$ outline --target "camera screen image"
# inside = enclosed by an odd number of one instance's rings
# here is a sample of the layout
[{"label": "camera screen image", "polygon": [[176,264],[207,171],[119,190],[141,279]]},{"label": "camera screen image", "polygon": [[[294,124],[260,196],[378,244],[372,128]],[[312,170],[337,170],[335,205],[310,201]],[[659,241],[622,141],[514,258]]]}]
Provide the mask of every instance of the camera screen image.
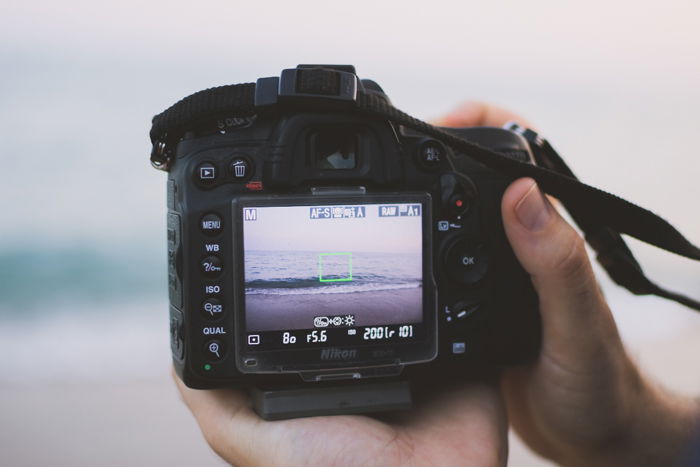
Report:
[{"label": "camera screen image", "polygon": [[421,323],[423,315],[423,262],[422,205],[415,203],[377,204],[278,206],[244,207],[243,212],[245,315],[247,331],[271,331],[305,329],[329,326],[346,327]]}]

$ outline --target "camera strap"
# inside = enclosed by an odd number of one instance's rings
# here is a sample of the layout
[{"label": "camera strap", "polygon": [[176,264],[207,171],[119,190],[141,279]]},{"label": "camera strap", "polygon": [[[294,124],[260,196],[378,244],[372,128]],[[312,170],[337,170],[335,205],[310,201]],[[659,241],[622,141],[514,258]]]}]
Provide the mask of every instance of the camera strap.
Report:
[{"label": "camera strap", "polygon": [[360,85],[352,67],[301,66],[296,69],[284,70],[279,78],[260,78],[258,82],[223,86],[200,91],[181,100],[154,118],[150,135],[153,146],[151,161],[155,168],[168,170],[174,158],[174,148],[187,129],[220,117],[250,117],[273,109],[300,108],[311,110],[357,113],[388,120],[428,135],[490,168],[513,178],[530,177],[537,181],[540,188],[560,201],[583,232],[587,241],[596,252],[598,261],[617,284],[638,295],[655,295],[672,300],[700,312],[700,302],[661,287],[648,279],[620,234],[626,234],[673,253],[700,261],[700,249],[689,241],[668,222],[652,212],[607,192],[580,182],[551,145],[533,131],[514,125],[508,128],[521,134],[529,142],[537,165],[519,161],[464,139],[413,117],[392,106],[384,95]]}]

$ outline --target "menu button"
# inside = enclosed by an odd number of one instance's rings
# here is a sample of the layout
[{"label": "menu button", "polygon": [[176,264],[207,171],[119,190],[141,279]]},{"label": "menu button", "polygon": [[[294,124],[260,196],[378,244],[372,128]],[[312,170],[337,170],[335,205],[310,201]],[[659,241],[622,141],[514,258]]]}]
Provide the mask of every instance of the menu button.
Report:
[{"label": "menu button", "polygon": [[213,213],[209,213],[204,216],[201,220],[201,228],[202,232],[208,235],[214,235],[219,234],[222,230],[222,222],[221,217]]}]

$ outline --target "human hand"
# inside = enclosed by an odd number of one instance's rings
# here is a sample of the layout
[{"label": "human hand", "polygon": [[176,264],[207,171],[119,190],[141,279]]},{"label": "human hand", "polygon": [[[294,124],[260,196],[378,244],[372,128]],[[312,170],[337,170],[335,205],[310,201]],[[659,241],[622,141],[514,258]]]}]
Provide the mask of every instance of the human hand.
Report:
[{"label": "human hand", "polygon": [[250,408],[248,395],[240,390],[194,390],[186,387],[178,377],[174,377],[182,397],[196,418],[208,443],[223,459],[236,466],[315,465],[325,466],[344,465],[432,465],[449,466],[454,465],[487,466],[505,465],[507,456],[507,419],[498,389],[486,383],[473,383],[435,394],[428,400],[421,401],[413,412],[392,415],[384,421],[366,416],[328,416],[276,421],[263,421]]},{"label": "human hand", "polygon": [[[507,370],[502,384],[510,421],[523,440],[539,454],[566,465],[677,465],[700,414],[698,403],[671,395],[645,379],[624,349],[613,318],[597,284],[581,237],[559,214],[532,179],[520,179],[511,184],[502,199],[502,214],[506,233],[517,257],[531,278],[540,300],[543,342],[538,360],[532,366]],[[515,121],[526,127],[533,127],[512,112],[480,103],[470,103],[462,106],[436,123],[445,126],[501,126],[508,121]]]}]

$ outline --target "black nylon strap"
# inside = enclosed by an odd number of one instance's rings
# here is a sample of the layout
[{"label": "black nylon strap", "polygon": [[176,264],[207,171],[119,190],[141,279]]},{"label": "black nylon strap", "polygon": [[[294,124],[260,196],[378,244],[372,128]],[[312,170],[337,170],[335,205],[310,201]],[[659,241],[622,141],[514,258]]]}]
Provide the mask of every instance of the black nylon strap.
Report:
[{"label": "black nylon strap", "polygon": [[177,140],[187,128],[200,122],[221,115],[236,117],[252,116],[256,113],[254,105],[255,83],[234,84],[202,90],[182,99],[158,115],[153,118],[150,134],[151,142],[155,143],[159,140],[172,139]]},{"label": "black nylon strap", "polygon": [[[700,302],[686,296],[668,290],[656,284],[647,278],[642,268],[620,234],[606,226],[600,224],[582,212],[570,212],[573,219],[585,234],[586,240],[597,253],[597,260],[615,283],[638,295],[655,295],[672,300],[700,311]],[[523,129],[521,133],[530,143],[537,164],[543,166],[574,179],[578,179],[573,172],[548,141],[539,138],[537,134],[531,130]]]},{"label": "black nylon strap", "polygon": [[[371,116],[389,120],[436,138],[490,168],[512,177],[531,177],[537,181],[542,190],[560,200],[586,235],[586,238],[598,253],[598,259],[614,281],[636,294],[653,294],[676,301],[700,311],[700,302],[666,290],[648,280],[619,233],[624,233],[668,251],[700,261],[700,249],[691,243],[669,223],[657,215],[614,195],[580,182],[550,145],[543,150],[547,155],[540,154],[539,166],[518,161],[458,137],[446,131],[414,118],[390,105],[385,99],[373,93],[359,90],[353,111]],[[150,136],[154,147],[173,147],[186,129],[204,120],[220,116],[251,116],[257,113],[255,106],[255,84],[247,83],[207,89],[185,98],[154,118]],[[335,70],[313,69],[313,73],[300,73],[297,85],[307,94],[314,91],[320,96],[327,95],[336,81]],[[308,108],[314,108],[311,100]],[[328,105],[320,108],[328,111]]]},{"label": "black nylon strap", "polygon": [[624,233],[671,252],[700,261],[700,249],[688,241],[685,237],[666,221],[657,215],[616,196],[544,167],[540,167],[512,159],[471,142],[464,140],[449,133],[412,117],[389,105],[372,95],[362,94],[358,99],[359,111],[368,114],[383,117],[434,137],[438,139],[488,167],[515,178],[528,177],[535,179],[544,191],[559,199],[569,211],[597,219],[597,223],[608,226],[619,232]]}]

